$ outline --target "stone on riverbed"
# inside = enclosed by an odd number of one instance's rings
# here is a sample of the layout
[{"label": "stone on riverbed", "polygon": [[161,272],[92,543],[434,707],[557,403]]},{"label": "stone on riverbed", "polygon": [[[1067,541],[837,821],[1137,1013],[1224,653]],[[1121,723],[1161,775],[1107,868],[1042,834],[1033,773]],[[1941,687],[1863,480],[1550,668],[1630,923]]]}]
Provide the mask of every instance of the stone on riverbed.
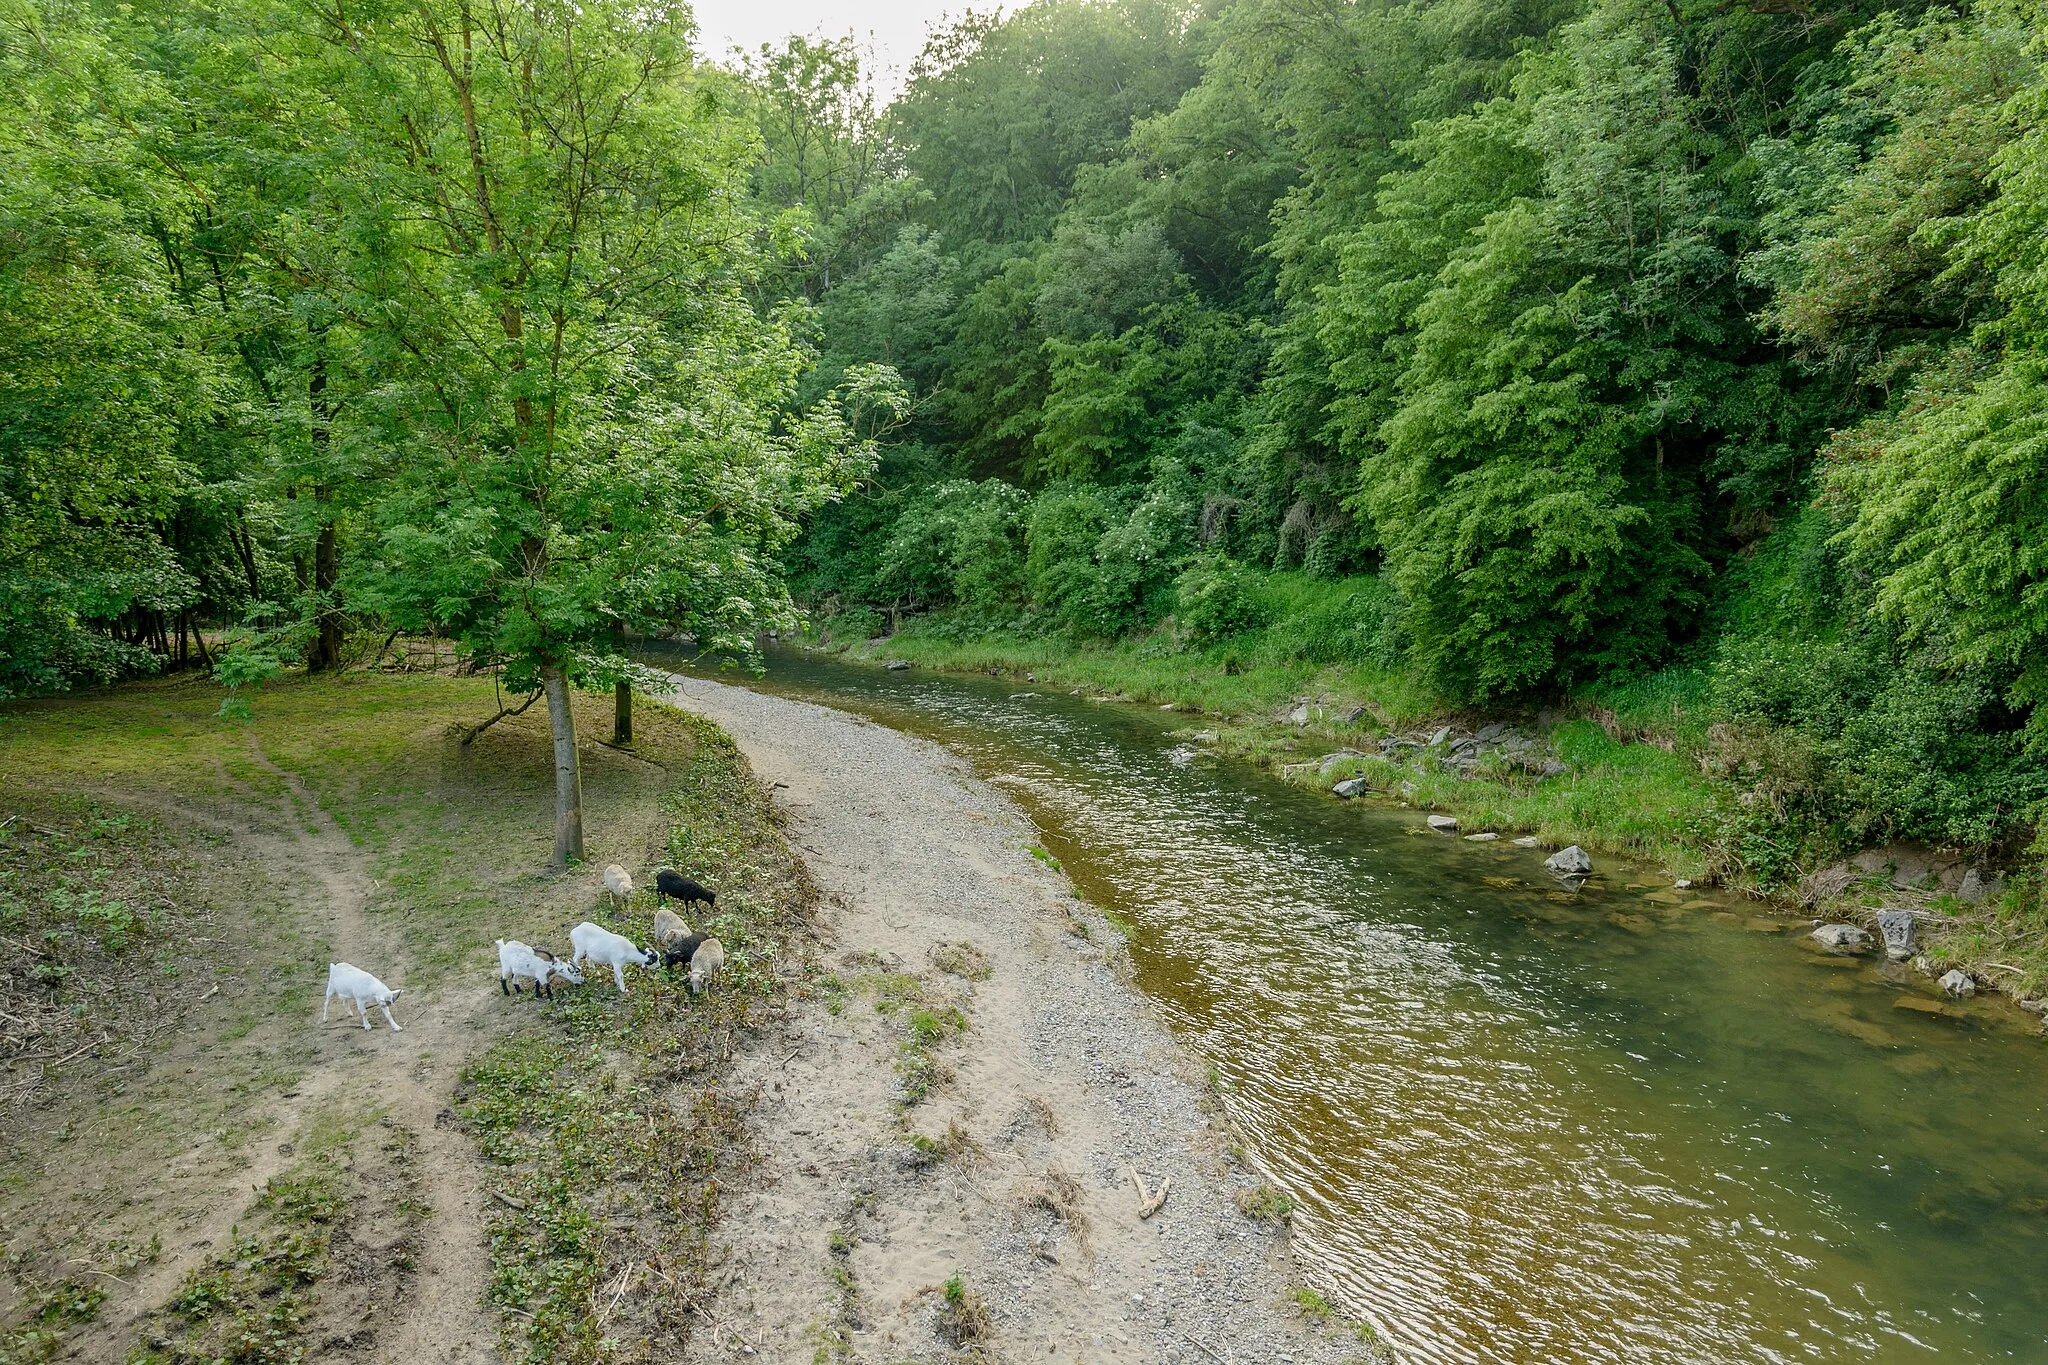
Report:
[{"label": "stone on riverbed", "polygon": [[1535,836],[1520,836],[1511,841],[1515,847],[1530,848],[1537,848],[1540,842]]},{"label": "stone on riverbed", "polygon": [[904,659],[894,659],[885,663],[884,668],[889,671],[903,671],[912,667],[911,661]]},{"label": "stone on riverbed", "polygon": [[1909,909],[1891,909],[1878,911],[1878,926],[1888,958],[1893,961],[1904,961],[1913,955],[1915,943],[1915,913]]},{"label": "stone on riverbed", "polygon": [[1482,832],[1464,836],[1467,841],[1480,842],[1496,841],[1499,837],[1496,832]]},{"label": "stone on riverbed", "polygon": [[1545,860],[1545,868],[1555,874],[1562,876],[1588,876],[1593,870],[1592,860],[1578,845],[1571,845]]},{"label": "stone on riverbed", "polygon": [[1370,789],[1365,779],[1355,777],[1336,783],[1332,789],[1333,793],[1341,798],[1350,799],[1364,794]]},{"label": "stone on riverbed", "polygon": [[1429,828],[1439,833],[1456,833],[1459,828],[1459,821],[1454,817],[1439,815],[1429,815],[1426,819]]},{"label": "stone on riverbed", "polygon": [[1856,925],[1840,923],[1822,925],[1813,931],[1812,938],[1834,952],[1857,952],[1867,946],[1870,937],[1868,932]]},{"label": "stone on riverbed", "polygon": [[1977,990],[1977,984],[1969,974],[1958,969],[1951,969],[1939,979],[1939,986],[1946,995],[1958,998],[1973,996]]}]

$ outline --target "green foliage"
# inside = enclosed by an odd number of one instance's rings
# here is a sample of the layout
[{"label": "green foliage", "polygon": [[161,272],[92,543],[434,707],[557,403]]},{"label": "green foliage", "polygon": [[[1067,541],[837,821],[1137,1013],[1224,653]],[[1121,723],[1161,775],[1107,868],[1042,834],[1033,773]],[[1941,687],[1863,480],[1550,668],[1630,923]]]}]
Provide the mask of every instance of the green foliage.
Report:
[{"label": "green foliage", "polygon": [[95,1318],[106,1294],[103,1286],[68,1278],[39,1289],[19,1305],[15,1322],[0,1327],[0,1365],[38,1365],[55,1357],[70,1330]]},{"label": "green foliage", "polygon": [[1175,615],[1191,643],[1206,644],[1235,636],[1266,623],[1267,610],[1256,591],[1257,577],[1235,562],[1218,556],[1205,556],[1197,559],[1175,579]]}]

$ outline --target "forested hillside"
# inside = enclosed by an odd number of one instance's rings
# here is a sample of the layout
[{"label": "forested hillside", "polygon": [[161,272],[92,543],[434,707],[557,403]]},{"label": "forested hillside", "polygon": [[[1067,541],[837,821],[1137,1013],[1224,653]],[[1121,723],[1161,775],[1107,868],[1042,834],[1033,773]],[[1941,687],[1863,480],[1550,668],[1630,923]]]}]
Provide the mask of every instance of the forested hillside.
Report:
[{"label": "forested hillside", "polygon": [[1395,5],[1253,0],[1202,8],[1046,2],[941,32],[886,115],[840,122],[845,144],[880,147],[893,232],[856,207],[821,213],[832,281],[816,281],[826,384],[843,365],[893,364],[915,392],[915,413],[872,494],[825,511],[799,551],[802,589],[842,639],[909,622],[914,634],[1112,640],[1209,668],[1289,659],[1376,666],[1454,707],[1511,708],[1587,694],[1649,696],[1717,731],[1705,763],[1740,780],[1760,880],[1794,875],[1799,859],[1896,838],[2017,853],[2035,836],[2048,779],[2048,57],[2034,7],[1443,0]]}]

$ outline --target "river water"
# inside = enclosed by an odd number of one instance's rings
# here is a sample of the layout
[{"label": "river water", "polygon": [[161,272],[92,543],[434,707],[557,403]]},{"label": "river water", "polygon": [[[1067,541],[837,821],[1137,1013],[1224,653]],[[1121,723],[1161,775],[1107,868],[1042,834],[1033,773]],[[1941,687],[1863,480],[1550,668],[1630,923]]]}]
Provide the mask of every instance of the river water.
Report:
[{"label": "river water", "polygon": [[1726,896],[1677,893],[1663,878],[1603,860],[1599,879],[1573,896],[1543,873],[1540,852],[1426,834],[1414,813],[1343,802],[1284,784],[1251,766],[1187,755],[1188,718],[1002,681],[848,667],[810,656],[776,655],[757,687],[823,701],[943,742],[1023,805],[1084,895],[1130,922],[1137,980],[1181,1039],[1215,1067],[1252,1159],[1296,1202],[1295,1247],[1314,1283],[1416,1363],[2048,1361],[2048,1051],[2031,1020],[1997,1001],[1945,1006],[1910,972],[1814,952],[1803,933]]}]

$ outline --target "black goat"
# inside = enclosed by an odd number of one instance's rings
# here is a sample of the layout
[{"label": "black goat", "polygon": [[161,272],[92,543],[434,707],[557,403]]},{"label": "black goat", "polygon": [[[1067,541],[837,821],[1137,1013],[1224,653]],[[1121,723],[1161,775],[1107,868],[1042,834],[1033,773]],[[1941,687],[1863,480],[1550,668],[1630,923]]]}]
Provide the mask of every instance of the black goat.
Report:
[{"label": "black goat", "polygon": [[683,901],[686,911],[693,902],[700,902],[715,910],[715,892],[671,870],[660,870],[655,875],[655,887],[658,900],[665,897]]},{"label": "black goat", "polygon": [[707,941],[710,936],[702,933],[694,933],[680,939],[674,940],[663,950],[663,968],[673,968],[679,965],[687,968],[700,945]]}]

